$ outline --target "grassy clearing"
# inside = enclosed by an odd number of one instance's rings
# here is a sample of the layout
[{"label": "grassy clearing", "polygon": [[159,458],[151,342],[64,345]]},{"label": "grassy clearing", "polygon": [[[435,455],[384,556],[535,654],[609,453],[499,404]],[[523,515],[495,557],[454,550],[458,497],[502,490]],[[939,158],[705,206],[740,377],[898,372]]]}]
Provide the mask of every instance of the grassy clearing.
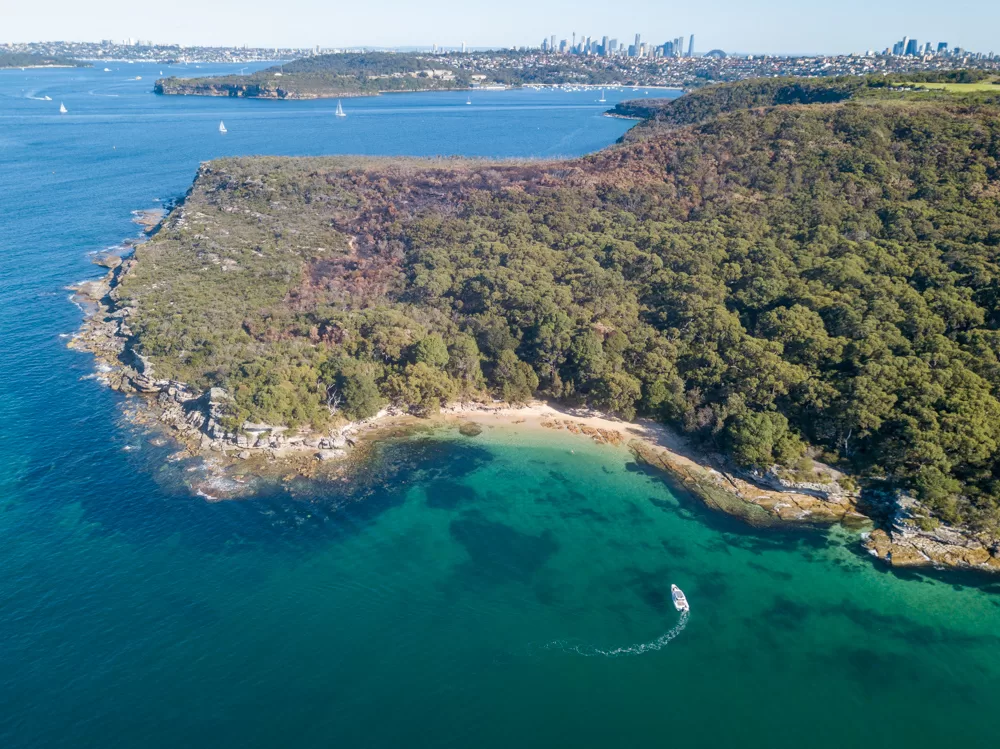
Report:
[{"label": "grassy clearing", "polygon": [[911,86],[919,88],[945,90],[949,92],[958,93],[984,92],[992,92],[996,93],[1000,92],[1000,86],[996,83],[1000,78],[994,78],[973,83],[942,83],[920,82],[921,83],[908,82],[894,83],[893,86]]}]

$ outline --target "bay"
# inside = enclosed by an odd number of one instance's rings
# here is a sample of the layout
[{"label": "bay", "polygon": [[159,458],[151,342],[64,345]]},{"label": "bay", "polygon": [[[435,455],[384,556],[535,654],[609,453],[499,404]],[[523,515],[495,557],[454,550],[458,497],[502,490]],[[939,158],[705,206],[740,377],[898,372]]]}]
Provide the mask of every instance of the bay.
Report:
[{"label": "bay", "polygon": [[[334,118],[335,101],[283,102],[156,97],[149,90],[163,66],[110,64],[111,69],[0,71],[0,742],[5,747],[136,747],[641,746],[841,747],[864,743],[890,747],[950,746],[993,739],[1000,688],[1000,580],[954,574],[894,573],[871,563],[848,530],[750,530],[637,467],[626,450],[514,427],[489,429],[472,439],[446,429],[383,445],[366,480],[357,486],[274,488],[248,500],[210,503],[185,491],[167,454],[122,420],[122,398],[93,381],[91,359],[64,347],[81,318],[64,287],[98,273],[87,257],[136,233],[130,213],[184,193],[201,161],[233,154],[358,154],[540,158],[580,155],[612,143],[631,123],[600,116],[616,100],[646,93],[609,91],[603,106],[592,92],[478,92],[407,94],[344,100],[347,118]],[[686,590],[693,610],[682,631],[669,600],[672,581]],[[230,72],[235,66],[189,66],[188,74]]]}]

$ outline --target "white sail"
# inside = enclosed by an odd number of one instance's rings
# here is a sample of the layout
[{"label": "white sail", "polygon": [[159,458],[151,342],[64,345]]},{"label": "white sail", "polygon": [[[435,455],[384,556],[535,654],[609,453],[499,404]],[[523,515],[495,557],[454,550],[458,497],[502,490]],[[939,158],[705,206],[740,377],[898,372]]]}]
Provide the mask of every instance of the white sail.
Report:
[{"label": "white sail", "polygon": [[601,98],[598,100],[600,104],[606,102],[605,93],[604,94],[604,89],[601,89]]},{"label": "white sail", "polygon": [[68,112],[68,111],[64,104],[62,103],[60,104],[60,108],[59,110],[61,114],[64,114]]},{"label": "white sail", "polygon": [[345,117],[346,115],[343,110],[341,101],[338,100],[336,109],[335,116],[340,117]]},{"label": "white sail", "polygon": [[220,121],[219,126],[219,132],[223,134],[225,134],[227,131],[223,121]]}]

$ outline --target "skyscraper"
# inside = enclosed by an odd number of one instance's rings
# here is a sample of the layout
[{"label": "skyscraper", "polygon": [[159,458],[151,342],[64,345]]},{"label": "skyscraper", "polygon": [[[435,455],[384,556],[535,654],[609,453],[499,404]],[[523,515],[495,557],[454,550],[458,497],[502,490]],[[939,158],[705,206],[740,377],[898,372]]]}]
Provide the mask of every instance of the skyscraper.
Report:
[{"label": "skyscraper", "polygon": [[937,47],[937,55],[946,55],[948,50],[948,42],[940,42]]},{"label": "skyscraper", "polygon": [[695,40],[694,34],[691,34],[689,38],[689,42],[688,46],[687,55],[690,58],[694,56],[694,38]]},{"label": "skyscraper", "polygon": [[910,39],[907,43],[904,52],[905,55],[910,56],[919,56],[919,43],[917,39]]},{"label": "skyscraper", "polygon": [[637,33],[635,36],[635,41],[634,43],[637,50],[639,49],[641,42],[641,34]]},{"label": "skyscraper", "polygon": [[550,50],[554,52],[556,49],[556,35],[552,34],[550,38],[550,42],[549,46]]}]

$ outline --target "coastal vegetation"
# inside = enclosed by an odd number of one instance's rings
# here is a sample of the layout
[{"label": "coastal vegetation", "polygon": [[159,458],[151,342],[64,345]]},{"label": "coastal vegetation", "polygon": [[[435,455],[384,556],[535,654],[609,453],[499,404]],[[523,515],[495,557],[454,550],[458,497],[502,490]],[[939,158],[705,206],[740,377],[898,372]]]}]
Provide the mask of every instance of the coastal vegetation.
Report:
[{"label": "coastal vegetation", "polygon": [[368,95],[392,91],[410,91],[469,87],[469,76],[437,61],[426,60],[418,55],[381,53],[358,53],[321,55],[303,58],[286,64],[276,65],[248,75],[235,75],[188,79],[173,77],[157,80],[154,89],[157,94],[186,94],[265,98],[311,98]]},{"label": "coastal vegetation", "polygon": [[652,62],[626,67],[612,59],[581,56],[550,56],[535,60],[531,54],[508,51],[500,53],[479,53],[470,55],[414,54],[374,52],[317,55],[274,66],[251,74],[195,78],[170,77],[158,80],[154,86],[155,93],[289,99],[372,95],[385,92],[462,89],[485,85],[519,86],[530,85],[628,85],[657,83],[662,74]]},{"label": "coastal vegetation", "polygon": [[138,248],[116,291],[139,349],[162,376],[230,392],[228,425],[237,431],[245,421],[324,428],[334,420],[368,417],[388,402],[424,414],[451,400],[497,397],[516,402],[538,395],[631,417],[656,417],[747,467],[797,466],[808,449],[854,472],[910,490],[941,520],[996,530],[1000,522],[1000,106],[988,95],[915,97],[861,78],[823,82],[768,80],[713,87],[640,111],[647,118],[614,147],[581,159],[550,163],[352,158],[248,158],[204,164],[189,194],[150,242]]},{"label": "coastal vegetation", "polygon": [[80,61],[57,56],[28,53],[0,52],[0,69],[19,68],[54,67],[91,67],[90,63]]}]

